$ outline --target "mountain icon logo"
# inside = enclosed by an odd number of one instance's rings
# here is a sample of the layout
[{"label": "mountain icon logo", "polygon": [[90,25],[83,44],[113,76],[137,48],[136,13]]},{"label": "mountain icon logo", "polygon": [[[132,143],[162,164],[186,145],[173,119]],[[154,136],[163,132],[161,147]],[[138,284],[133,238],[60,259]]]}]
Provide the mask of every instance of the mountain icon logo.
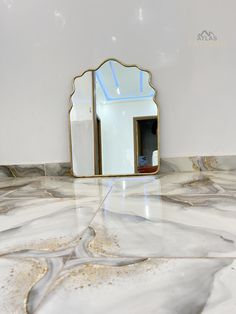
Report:
[{"label": "mountain icon logo", "polygon": [[205,31],[203,31],[197,35],[197,40],[206,41],[216,41],[217,39],[217,37],[213,32],[204,30]]}]

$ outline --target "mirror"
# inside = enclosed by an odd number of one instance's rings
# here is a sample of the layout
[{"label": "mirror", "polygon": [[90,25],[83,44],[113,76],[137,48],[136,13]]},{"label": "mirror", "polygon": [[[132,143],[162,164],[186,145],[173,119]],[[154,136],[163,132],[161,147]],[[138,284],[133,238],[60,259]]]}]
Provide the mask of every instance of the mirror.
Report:
[{"label": "mirror", "polygon": [[158,108],[155,100],[156,92],[150,82],[151,78],[150,72],[143,70],[136,66],[127,66],[114,59],[109,59],[101,64],[96,70],[88,70],[81,75],[74,78],[74,90],[70,98],[71,102],[71,108],[69,113],[71,140],[71,149],[72,169],[73,175],[77,177],[99,176],[118,176],[154,174],[158,172],[159,164]]}]

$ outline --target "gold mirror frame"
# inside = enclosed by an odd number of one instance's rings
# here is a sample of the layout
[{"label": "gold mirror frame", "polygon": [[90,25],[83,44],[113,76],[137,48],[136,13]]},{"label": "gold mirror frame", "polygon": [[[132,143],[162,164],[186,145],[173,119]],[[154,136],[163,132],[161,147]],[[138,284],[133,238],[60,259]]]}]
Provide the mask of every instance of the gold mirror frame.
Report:
[{"label": "gold mirror frame", "polygon": [[[89,69],[85,71],[80,75],[74,77],[72,83],[72,92],[69,97],[69,102],[70,106],[68,114],[69,122],[69,133],[70,141],[69,139],[70,147],[70,159],[71,167],[70,172],[73,177],[80,178],[89,178],[110,177],[122,177],[151,176],[155,175],[159,172],[160,168],[160,125],[159,120],[160,122],[159,116],[160,118],[160,109],[159,105],[156,100],[157,96],[157,91],[156,89],[152,83],[152,73],[148,70],[144,69],[141,67],[137,65],[133,64],[126,64],[117,59],[113,58],[109,58],[105,60],[96,68],[94,69]],[[79,176],[75,175],[73,171],[72,154],[72,144],[71,127],[70,114],[73,107],[72,98],[75,92],[75,80],[81,77],[88,72],[92,72],[93,73],[102,67],[107,61],[113,61],[117,62],[123,66],[128,68],[135,67],[141,71],[148,73],[149,77],[148,84],[149,82],[150,87],[152,87],[155,92],[153,98],[153,102],[156,104],[157,108],[157,142],[158,158],[158,162],[157,169],[155,172],[151,173],[137,173],[131,174],[109,175],[101,175],[83,176]],[[94,112],[94,101],[93,103],[93,114]],[[134,136],[137,137],[137,134]],[[95,145],[95,140],[94,143]]]}]

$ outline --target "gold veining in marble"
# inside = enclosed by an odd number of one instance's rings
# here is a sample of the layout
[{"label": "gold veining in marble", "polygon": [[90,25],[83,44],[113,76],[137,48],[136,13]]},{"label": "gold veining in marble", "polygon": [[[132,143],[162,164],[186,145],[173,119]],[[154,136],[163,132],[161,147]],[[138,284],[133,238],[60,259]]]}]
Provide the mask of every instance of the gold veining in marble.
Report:
[{"label": "gold veining in marble", "polygon": [[[212,306],[216,314],[236,312],[236,286],[236,226],[236,173],[227,171],[194,172],[163,174],[157,178],[139,179],[126,179],[125,189],[121,181],[116,179],[109,181],[93,181],[63,178],[13,179],[0,182],[0,208],[4,209],[0,215],[0,239],[1,251],[6,254],[0,257],[0,289],[0,312],[8,313],[63,314],[70,308],[70,314],[76,314],[79,308],[82,314],[120,313],[129,314],[132,308],[139,314],[146,312],[162,313],[168,309],[170,314],[175,314],[178,306],[180,313],[184,313],[184,309],[188,308],[194,313],[212,314],[211,310]],[[65,236],[64,230],[70,230],[70,236]],[[225,299],[225,290],[229,291],[229,297]],[[71,205],[77,203],[76,210]]]}]

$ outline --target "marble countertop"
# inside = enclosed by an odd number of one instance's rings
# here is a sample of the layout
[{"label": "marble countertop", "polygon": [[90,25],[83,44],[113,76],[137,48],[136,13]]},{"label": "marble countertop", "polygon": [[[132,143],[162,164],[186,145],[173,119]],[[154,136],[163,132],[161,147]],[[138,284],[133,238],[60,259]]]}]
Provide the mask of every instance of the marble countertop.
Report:
[{"label": "marble countertop", "polygon": [[0,178],[0,313],[23,313],[58,314],[62,313],[109,314],[157,313],[162,314],[209,314],[236,313],[236,173],[224,171],[166,173],[155,177],[106,179],[78,179],[67,177]]}]

